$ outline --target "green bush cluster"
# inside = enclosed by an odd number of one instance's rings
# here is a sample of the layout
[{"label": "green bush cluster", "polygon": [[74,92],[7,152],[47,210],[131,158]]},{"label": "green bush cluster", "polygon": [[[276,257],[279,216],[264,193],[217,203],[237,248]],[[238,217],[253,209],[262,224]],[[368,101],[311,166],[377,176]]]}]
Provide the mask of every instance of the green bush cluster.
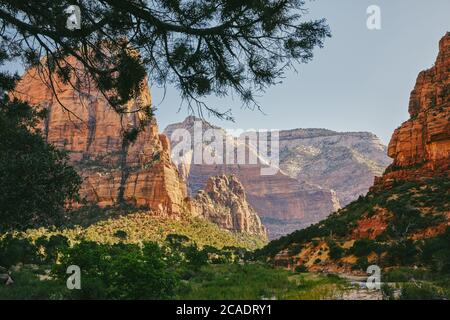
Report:
[{"label": "green bush cluster", "polygon": [[402,300],[441,300],[447,298],[441,289],[437,287],[430,284],[420,283],[413,283],[411,284],[407,284],[402,287],[399,299]]},{"label": "green bush cluster", "polygon": [[327,244],[329,248],[329,255],[331,259],[336,260],[340,259],[344,254],[345,253],[345,249],[344,249],[340,246],[333,240],[331,240],[331,239],[327,241]]},{"label": "green bush cluster", "polygon": [[121,243],[113,245],[101,244],[89,241],[83,241],[71,247],[67,247],[62,253],[60,264],[54,265],[53,272],[56,279],[63,281],[67,278],[66,270],[69,265],[76,265],[80,267],[82,275],[82,289],[70,291],[69,297],[83,299],[164,299],[172,297],[179,280],[179,276],[175,268],[179,263],[170,264],[167,262],[175,260],[175,256],[168,257],[160,246],[154,243],[145,243],[141,246]]},{"label": "green bush cluster", "polygon": [[64,216],[64,206],[69,202],[79,200],[78,191],[82,180],[68,162],[69,158],[66,152],[61,151],[46,142],[37,127],[38,122],[44,120],[46,116],[46,110],[38,111],[26,103],[4,96],[0,89],[0,231],[23,230],[40,225],[44,225],[60,223]]},{"label": "green bush cluster", "polygon": [[32,242],[25,238],[19,238],[9,234],[0,239],[0,266],[7,268],[9,268],[19,263],[26,263],[28,264],[39,263],[42,261],[41,257],[38,252],[38,249]]},{"label": "green bush cluster", "polygon": [[[139,245],[121,242],[112,244],[83,240],[71,244],[68,238],[61,235],[43,236],[33,240],[16,235],[9,234],[0,239],[0,265],[12,270],[23,270],[13,273],[16,282],[8,297],[35,298],[45,299],[50,298],[85,299],[166,299],[173,298],[178,290],[183,286],[182,281],[188,281],[199,273],[202,267],[208,264],[228,264],[243,260],[247,254],[246,250],[232,246],[219,249],[209,246],[200,248],[189,238],[183,235],[169,234],[163,244],[145,242]],[[75,264],[81,268],[81,290],[66,290],[67,267]],[[38,275],[50,275],[46,281],[38,280]],[[28,287],[31,293],[19,289]],[[46,293],[40,287],[48,288]],[[0,292],[1,297],[4,292]]]}]

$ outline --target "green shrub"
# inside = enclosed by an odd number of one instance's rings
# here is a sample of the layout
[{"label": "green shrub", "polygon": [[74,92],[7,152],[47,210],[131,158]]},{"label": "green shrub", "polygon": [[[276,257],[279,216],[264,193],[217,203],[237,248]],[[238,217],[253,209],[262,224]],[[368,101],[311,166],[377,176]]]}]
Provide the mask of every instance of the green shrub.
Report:
[{"label": "green shrub", "polygon": [[8,233],[4,238],[0,240],[0,265],[7,268],[19,263],[36,263],[40,262],[41,258],[37,251],[36,246],[32,242],[25,238],[21,238],[15,237]]},{"label": "green shrub", "polygon": [[329,247],[329,255],[331,259],[336,260],[340,259],[343,255],[345,251],[344,249],[337,244],[336,243],[336,242],[332,240],[328,240],[327,243]]},{"label": "green shrub", "polygon": [[376,242],[367,238],[362,239],[356,240],[349,252],[357,257],[366,257],[373,252],[375,252],[377,248]]},{"label": "green shrub", "polygon": [[301,265],[296,267],[295,270],[296,273],[305,273],[309,272],[308,268],[303,264]]},{"label": "green shrub", "polygon": [[116,238],[124,240],[128,238],[128,235],[126,231],[122,230],[117,230],[114,234],[114,235]]},{"label": "green shrub", "polygon": [[105,245],[84,241],[65,250],[60,265],[55,266],[54,275],[62,280],[67,277],[65,270],[70,265],[78,265],[82,273],[82,289],[71,292],[71,297],[86,299],[163,299],[172,297],[179,278],[178,274],[167,264],[163,251],[156,243],[145,243],[142,248],[136,245],[127,244]]},{"label": "green shrub", "polygon": [[45,262],[53,264],[57,262],[58,256],[65,249],[69,246],[69,239],[62,235],[53,235],[48,238],[45,236],[41,236],[40,238],[36,239],[35,243],[36,247],[44,249],[44,256],[43,258]]},{"label": "green shrub", "polygon": [[422,247],[422,252],[420,256],[421,261],[426,265],[432,268],[432,270],[438,273],[450,273],[450,228],[447,228],[446,232],[439,236],[425,240],[425,242]]},{"label": "green shrub", "polygon": [[400,299],[403,300],[439,300],[444,299],[444,297],[438,288],[431,285],[421,283],[419,284],[408,284],[403,286],[401,290]]},{"label": "green shrub", "polygon": [[78,200],[78,191],[82,181],[73,167],[69,166],[69,159],[67,153],[59,150],[55,147],[47,143],[37,128],[37,124],[45,118],[46,110],[39,111],[27,104],[16,99],[12,99],[0,92],[0,145],[0,230],[6,231],[17,230],[23,230],[38,225],[61,222],[63,218],[64,207],[67,202]]},{"label": "green shrub", "polygon": [[368,269],[369,263],[367,257],[359,257],[357,260],[357,261],[352,267],[353,270],[364,270],[364,271]]},{"label": "green shrub", "polygon": [[391,265],[403,266],[407,266],[412,265],[415,261],[416,263],[418,251],[416,246],[412,240],[405,240],[407,241],[402,241],[391,244],[387,249],[387,254],[386,258],[387,262]]}]

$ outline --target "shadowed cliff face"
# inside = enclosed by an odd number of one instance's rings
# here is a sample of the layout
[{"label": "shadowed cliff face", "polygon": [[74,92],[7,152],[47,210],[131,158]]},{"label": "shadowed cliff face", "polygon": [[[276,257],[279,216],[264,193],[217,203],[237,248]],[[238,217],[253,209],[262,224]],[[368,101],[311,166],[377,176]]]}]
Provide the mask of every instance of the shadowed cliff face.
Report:
[{"label": "shadowed cliff face", "polygon": [[411,94],[409,106],[410,119],[401,125],[393,134],[388,150],[389,156],[394,159],[393,163],[386,171],[382,178],[376,179],[375,188],[389,185],[396,179],[413,181],[425,177],[430,177],[438,175],[447,175],[450,169],[450,41],[450,32],[440,40],[439,53],[435,65],[430,69],[419,73],[415,87]]}]

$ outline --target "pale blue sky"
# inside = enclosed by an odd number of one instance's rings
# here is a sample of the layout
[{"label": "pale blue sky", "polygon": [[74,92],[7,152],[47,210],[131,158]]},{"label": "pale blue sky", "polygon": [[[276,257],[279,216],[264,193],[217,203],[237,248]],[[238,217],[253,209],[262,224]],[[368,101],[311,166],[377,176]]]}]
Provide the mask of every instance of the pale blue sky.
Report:
[{"label": "pale blue sky", "polygon": [[[259,100],[267,116],[257,111],[241,110],[239,100],[230,98],[219,100],[212,98],[207,99],[209,105],[223,107],[231,106],[236,119],[235,123],[219,121],[212,118],[207,120],[222,127],[247,129],[252,128],[281,129],[318,127],[341,131],[369,131],[378,135],[384,142],[388,143],[393,130],[409,117],[407,112],[409,97],[419,71],[430,67],[434,63],[438,50],[438,42],[445,32],[450,30],[450,0],[431,0],[427,1],[411,0],[318,0],[306,3],[310,9],[310,17],[326,17],[332,30],[333,37],[327,40],[323,49],[316,50],[314,60],[307,65],[298,66],[298,73],[290,72],[282,84],[267,91]],[[183,120],[187,115],[187,109],[183,108],[178,112],[180,100],[175,89],[168,90],[165,100],[161,103],[162,89],[153,88],[154,103],[158,105],[157,118],[162,131],[167,124]],[[382,31],[369,31],[366,26],[366,8],[373,3],[381,8]]]}]

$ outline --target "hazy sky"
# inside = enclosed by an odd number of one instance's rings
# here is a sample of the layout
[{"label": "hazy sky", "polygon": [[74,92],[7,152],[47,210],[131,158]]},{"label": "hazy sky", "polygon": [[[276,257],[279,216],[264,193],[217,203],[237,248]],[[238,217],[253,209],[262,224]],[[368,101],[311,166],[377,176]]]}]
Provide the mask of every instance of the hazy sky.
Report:
[{"label": "hazy sky", "polygon": [[[241,108],[240,100],[231,98],[219,99],[212,97],[205,101],[210,105],[225,110],[231,107],[236,120],[235,124],[207,117],[208,121],[225,128],[259,129],[324,128],[340,131],[369,131],[375,133],[387,144],[394,129],[409,117],[407,112],[409,96],[419,72],[432,66],[438,52],[438,41],[450,28],[450,0],[338,0],[306,1],[311,13],[304,19],[325,17],[330,25],[333,37],[326,40],[324,49],[316,49],[313,61],[306,65],[299,65],[297,69],[298,73],[292,72],[287,73],[283,83],[270,89],[258,99],[265,113]],[[169,88],[163,101],[163,89],[152,88],[153,101],[158,109],[156,115],[161,131],[170,123],[181,121],[189,114],[186,107],[180,108],[180,99],[177,90]],[[371,5],[378,5],[381,9],[381,30],[371,31],[366,26],[367,17],[366,10]],[[14,64],[5,67],[12,70],[18,65]]]},{"label": "hazy sky", "polygon": [[[450,30],[450,0],[431,0],[427,1],[411,0],[317,0],[306,3],[310,10],[308,17],[324,17],[328,20],[333,36],[327,40],[323,49],[316,50],[314,60],[307,65],[299,65],[297,73],[292,72],[288,73],[282,84],[267,91],[259,100],[266,115],[256,111],[242,110],[240,102],[231,98],[219,100],[211,98],[206,101],[211,105],[221,107],[225,111],[227,106],[232,106],[236,123],[224,122],[211,118],[206,120],[223,127],[248,129],[253,128],[280,129],[319,127],[340,131],[370,131],[378,135],[384,142],[388,143],[393,130],[409,117],[407,112],[409,97],[419,71],[430,67],[434,63],[438,50],[438,42],[445,32]],[[178,112],[180,101],[178,94],[174,89],[168,91],[165,100],[161,103],[162,89],[153,88],[152,93],[158,109],[156,114],[161,130],[169,123],[183,120],[187,115],[187,111],[184,107]],[[366,26],[367,15],[366,10],[369,5],[378,5],[381,9],[382,30],[377,31],[369,31]]]}]

